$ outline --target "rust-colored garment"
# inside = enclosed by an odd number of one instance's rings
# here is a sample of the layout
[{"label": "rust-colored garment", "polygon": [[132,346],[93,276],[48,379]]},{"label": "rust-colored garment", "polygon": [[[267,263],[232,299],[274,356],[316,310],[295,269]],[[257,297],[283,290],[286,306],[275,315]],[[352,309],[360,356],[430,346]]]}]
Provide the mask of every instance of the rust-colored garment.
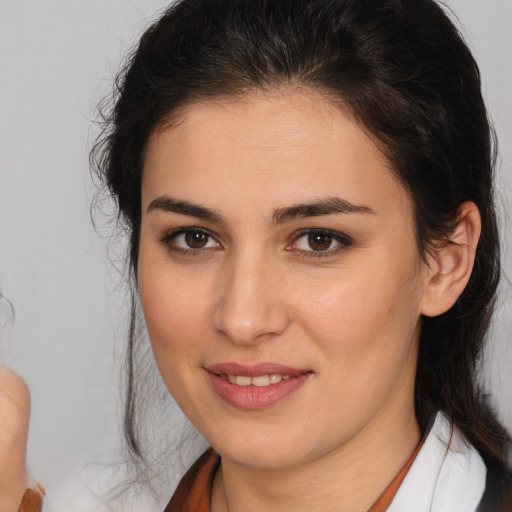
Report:
[{"label": "rust-colored garment", "polygon": [[[220,457],[210,448],[198,459],[181,480],[171,500],[167,506],[164,512],[210,512],[210,498],[213,481],[216,472],[220,464]],[[385,512],[391,503],[406,475],[420,449],[422,443],[419,444],[414,453],[406,464],[368,512]]]},{"label": "rust-colored garment", "polygon": [[183,477],[164,512],[210,512],[210,498],[213,481],[216,472],[220,464],[220,457],[210,448],[198,459]]}]

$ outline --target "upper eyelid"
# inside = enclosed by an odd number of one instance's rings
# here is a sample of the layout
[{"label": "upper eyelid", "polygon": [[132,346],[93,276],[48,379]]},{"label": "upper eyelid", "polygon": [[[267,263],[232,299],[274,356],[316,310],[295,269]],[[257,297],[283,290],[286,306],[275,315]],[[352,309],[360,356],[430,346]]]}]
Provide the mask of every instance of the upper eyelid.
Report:
[{"label": "upper eyelid", "polygon": [[298,231],[293,234],[290,238],[293,240],[297,240],[297,239],[312,233],[324,233],[332,236],[333,238],[341,240],[345,242],[351,242],[353,238],[341,232],[325,228],[306,228]]},{"label": "upper eyelid", "polygon": [[198,231],[204,233],[213,238],[218,239],[217,235],[213,233],[208,229],[197,226],[188,226],[182,227],[175,228],[168,230],[163,234],[162,238],[168,238],[193,231]]}]

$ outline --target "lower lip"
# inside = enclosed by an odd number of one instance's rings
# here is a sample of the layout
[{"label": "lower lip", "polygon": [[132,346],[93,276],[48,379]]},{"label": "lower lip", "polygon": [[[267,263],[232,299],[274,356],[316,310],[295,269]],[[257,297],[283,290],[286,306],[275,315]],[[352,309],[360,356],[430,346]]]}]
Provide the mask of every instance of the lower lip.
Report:
[{"label": "lower lip", "polygon": [[230,405],[237,408],[249,410],[254,410],[266,408],[288,397],[294,393],[311,377],[312,373],[309,372],[287,380],[283,380],[278,383],[260,387],[254,386],[240,386],[230,383],[221,377],[213,373],[208,372],[209,377],[215,391],[222,399]]}]

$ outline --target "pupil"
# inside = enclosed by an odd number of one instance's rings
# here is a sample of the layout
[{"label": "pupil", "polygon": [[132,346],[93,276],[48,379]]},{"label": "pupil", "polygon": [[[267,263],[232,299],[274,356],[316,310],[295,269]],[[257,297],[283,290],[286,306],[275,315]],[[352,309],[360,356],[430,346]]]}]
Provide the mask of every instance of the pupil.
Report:
[{"label": "pupil", "polygon": [[201,248],[205,246],[207,242],[207,234],[197,231],[191,231],[187,232],[185,236],[186,242],[191,248]]},{"label": "pupil", "polygon": [[324,250],[329,248],[331,244],[332,238],[329,234],[321,233],[311,233],[308,238],[308,242],[311,248],[315,251],[319,251]]}]

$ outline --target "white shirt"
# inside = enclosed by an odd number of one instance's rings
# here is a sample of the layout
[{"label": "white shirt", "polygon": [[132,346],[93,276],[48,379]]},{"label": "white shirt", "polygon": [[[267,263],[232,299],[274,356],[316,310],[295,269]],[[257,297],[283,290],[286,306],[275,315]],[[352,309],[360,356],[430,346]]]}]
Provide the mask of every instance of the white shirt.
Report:
[{"label": "white shirt", "polygon": [[475,448],[466,441],[461,432],[444,414],[439,412],[431,429],[403,482],[389,507],[387,512],[475,512],[482,498],[486,483],[486,467],[483,460]]}]

